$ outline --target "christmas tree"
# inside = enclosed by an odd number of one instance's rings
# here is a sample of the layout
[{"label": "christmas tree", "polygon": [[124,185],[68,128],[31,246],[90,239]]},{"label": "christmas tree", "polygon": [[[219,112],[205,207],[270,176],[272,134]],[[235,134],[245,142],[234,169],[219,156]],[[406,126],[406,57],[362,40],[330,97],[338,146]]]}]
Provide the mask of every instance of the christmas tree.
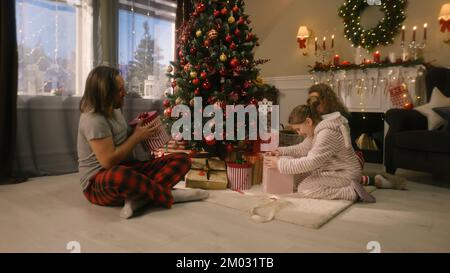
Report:
[{"label": "christmas tree", "polygon": [[127,89],[131,92],[138,93],[143,96],[144,88],[144,82],[151,76],[159,77],[160,71],[163,71],[163,64],[161,63],[162,57],[161,50],[155,45],[155,41],[150,35],[150,30],[149,25],[146,20],[143,24],[144,32],[144,36],[139,43],[138,47],[134,53],[134,59],[128,63],[128,72],[126,81],[129,85]]},{"label": "christmas tree", "polygon": [[[240,105],[247,106],[251,104],[257,105],[263,98],[277,98],[278,92],[274,87],[263,83],[259,76],[260,70],[256,67],[268,60],[255,60],[253,51],[258,44],[258,39],[250,26],[251,22],[248,15],[244,12],[245,5],[243,0],[228,1],[224,0],[198,0],[193,2],[195,9],[190,19],[177,30],[178,41],[176,46],[177,60],[168,67],[168,75],[172,80],[173,92],[166,93],[167,98],[164,102],[166,121],[166,125],[170,126],[172,109],[175,105],[184,104],[194,108],[194,97],[201,97],[203,105],[215,105],[223,109],[224,115],[226,115],[226,105]],[[235,146],[243,144],[236,141],[218,140],[205,138],[201,141],[191,141],[195,150],[207,147],[225,148],[225,152],[230,152]],[[205,118],[204,122],[210,120]]]}]

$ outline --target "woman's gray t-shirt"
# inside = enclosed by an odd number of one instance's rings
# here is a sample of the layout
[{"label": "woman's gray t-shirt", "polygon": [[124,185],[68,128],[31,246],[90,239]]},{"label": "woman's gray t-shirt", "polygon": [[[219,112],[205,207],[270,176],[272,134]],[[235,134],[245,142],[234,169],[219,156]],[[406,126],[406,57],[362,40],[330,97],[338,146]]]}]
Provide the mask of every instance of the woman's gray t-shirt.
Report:
[{"label": "woman's gray t-shirt", "polygon": [[[85,190],[89,185],[90,178],[96,174],[99,170],[103,169],[92,150],[89,144],[90,140],[106,138],[107,137],[113,137],[113,142],[116,147],[126,141],[129,132],[129,128],[123,115],[120,109],[115,109],[112,118],[107,119],[101,114],[89,112],[87,113],[82,113],[80,118],[78,132],[77,146],[80,178],[82,189]],[[125,161],[134,159],[131,153]]]}]

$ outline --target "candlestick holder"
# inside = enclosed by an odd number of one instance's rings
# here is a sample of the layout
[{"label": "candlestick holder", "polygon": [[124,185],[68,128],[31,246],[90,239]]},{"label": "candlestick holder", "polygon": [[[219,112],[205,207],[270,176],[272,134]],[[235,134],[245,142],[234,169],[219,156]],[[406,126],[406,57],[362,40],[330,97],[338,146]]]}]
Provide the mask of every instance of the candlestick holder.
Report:
[{"label": "candlestick holder", "polygon": [[316,61],[317,63],[328,64],[333,64],[333,56],[334,58],[333,52],[334,52],[333,48],[329,48],[318,45],[317,48],[317,50],[315,52]]},{"label": "candlestick holder", "polygon": [[416,41],[412,41],[409,45],[410,52],[413,59],[414,60],[418,60],[418,59],[423,57],[423,51],[426,47],[426,41],[424,41],[421,43],[417,43]]}]

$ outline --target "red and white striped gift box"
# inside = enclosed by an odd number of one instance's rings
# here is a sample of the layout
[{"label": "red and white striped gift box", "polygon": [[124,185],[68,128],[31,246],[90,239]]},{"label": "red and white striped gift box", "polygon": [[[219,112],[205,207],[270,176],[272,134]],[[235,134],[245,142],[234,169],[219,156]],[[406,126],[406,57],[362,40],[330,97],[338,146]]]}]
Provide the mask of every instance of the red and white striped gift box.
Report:
[{"label": "red and white striped gift box", "polygon": [[163,147],[170,140],[170,136],[169,135],[164,128],[160,118],[159,117],[158,113],[155,111],[151,111],[153,112],[148,112],[140,114],[139,116],[129,123],[131,127],[132,126],[135,126],[141,118],[142,120],[143,118],[143,125],[146,125],[150,123],[155,120],[157,121],[155,121],[158,125],[158,132],[156,136],[155,135],[156,139],[148,139],[144,141],[142,143],[145,149],[149,152],[151,152]]},{"label": "red and white striped gift box", "polygon": [[252,184],[252,164],[248,163],[243,164],[227,162],[227,173],[229,184],[229,188],[232,190],[247,190],[251,188]]}]

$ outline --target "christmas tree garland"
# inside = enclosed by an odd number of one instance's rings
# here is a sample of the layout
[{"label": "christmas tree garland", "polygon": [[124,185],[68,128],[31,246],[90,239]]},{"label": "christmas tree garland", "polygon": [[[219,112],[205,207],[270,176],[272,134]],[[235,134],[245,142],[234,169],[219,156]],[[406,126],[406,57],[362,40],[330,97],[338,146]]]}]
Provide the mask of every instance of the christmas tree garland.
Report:
[{"label": "christmas tree garland", "polygon": [[405,11],[407,4],[407,0],[382,0],[380,8],[385,15],[374,28],[367,30],[361,26],[361,14],[369,5],[366,0],[347,0],[339,10],[339,16],[344,19],[345,37],[350,40],[355,47],[360,46],[368,50],[372,50],[376,47],[382,45],[387,45],[393,43],[395,35],[398,33],[403,23],[406,18]]}]

